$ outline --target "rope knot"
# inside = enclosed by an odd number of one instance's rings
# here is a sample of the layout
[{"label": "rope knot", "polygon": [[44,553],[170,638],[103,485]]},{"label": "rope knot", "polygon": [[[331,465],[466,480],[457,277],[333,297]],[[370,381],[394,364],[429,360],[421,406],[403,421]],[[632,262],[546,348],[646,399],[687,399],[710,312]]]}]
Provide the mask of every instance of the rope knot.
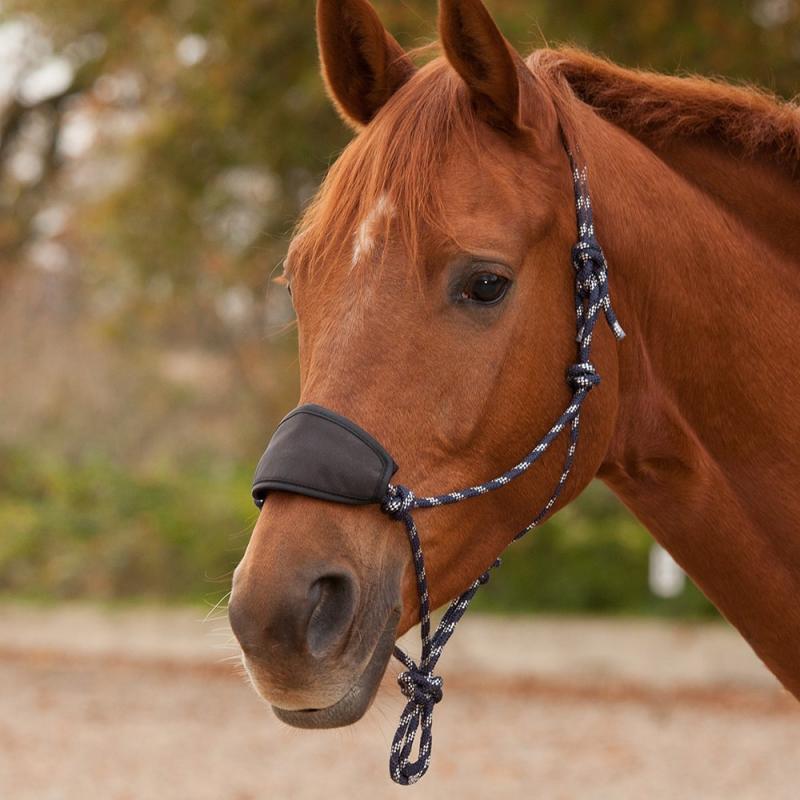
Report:
[{"label": "rope knot", "polygon": [[588,391],[596,385],[600,383],[600,377],[596,372],[595,368],[591,362],[580,362],[570,366],[567,371],[567,382],[575,392],[584,390]]},{"label": "rope knot", "polygon": [[415,502],[415,497],[412,491],[405,486],[389,484],[385,495],[381,503],[381,510],[395,520],[402,520],[414,506]]},{"label": "rope knot", "polygon": [[576,280],[576,288],[581,297],[588,298],[591,293],[602,281],[605,268],[605,257],[601,248],[595,241],[582,239],[573,246],[572,253],[572,261],[577,273]]},{"label": "rope knot", "polygon": [[[578,301],[578,316],[579,330],[577,340],[580,344],[587,332],[586,316],[593,316],[593,310],[602,309],[615,337],[619,340],[625,337],[625,333],[618,321],[611,305],[609,294],[606,259],[602,249],[592,234],[585,238],[581,227],[581,239],[572,247],[572,260],[576,273],[576,297]],[[594,325],[592,320],[588,323],[589,336]],[[584,302],[588,308],[583,308]]]},{"label": "rope knot", "polygon": [[421,709],[431,710],[435,704],[442,700],[443,694],[443,681],[441,677],[417,668],[412,668],[399,674],[397,680],[402,694]]}]

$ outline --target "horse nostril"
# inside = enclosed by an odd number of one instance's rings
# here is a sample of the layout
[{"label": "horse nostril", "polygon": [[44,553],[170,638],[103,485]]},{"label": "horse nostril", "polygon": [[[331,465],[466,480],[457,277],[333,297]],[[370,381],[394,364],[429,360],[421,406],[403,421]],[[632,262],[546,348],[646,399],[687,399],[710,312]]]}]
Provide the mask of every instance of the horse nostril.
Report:
[{"label": "horse nostril", "polygon": [[347,573],[325,575],[316,580],[309,589],[309,605],[312,609],[309,619],[306,635],[308,649],[312,656],[319,658],[330,655],[337,645],[341,644],[350,628],[356,607],[357,593],[355,580]]}]

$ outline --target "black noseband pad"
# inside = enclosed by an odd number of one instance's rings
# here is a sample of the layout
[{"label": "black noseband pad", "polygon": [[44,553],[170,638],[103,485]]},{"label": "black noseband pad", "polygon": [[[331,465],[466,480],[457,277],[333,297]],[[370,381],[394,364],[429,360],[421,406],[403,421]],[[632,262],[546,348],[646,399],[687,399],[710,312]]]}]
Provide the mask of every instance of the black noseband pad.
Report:
[{"label": "black noseband pad", "polygon": [[280,423],[258,465],[254,478],[252,493],[257,506],[261,507],[269,491],[278,490],[346,504],[358,505],[381,502],[397,466],[386,450],[369,434],[347,418],[318,405],[304,404],[291,411]]}]

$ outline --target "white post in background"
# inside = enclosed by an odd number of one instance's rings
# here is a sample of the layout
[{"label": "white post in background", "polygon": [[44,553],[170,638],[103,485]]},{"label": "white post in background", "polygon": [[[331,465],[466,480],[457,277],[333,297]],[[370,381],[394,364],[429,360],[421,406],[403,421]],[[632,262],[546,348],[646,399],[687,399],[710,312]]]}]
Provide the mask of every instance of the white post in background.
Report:
[{"label": "white post in background", "polygon": [[667,551],[658,544],[654,542],[651,547],[649,555],[649,588],[654,595],[663,598],[673,598],[681,594],[685,586],[686,576],[684,572]]}]

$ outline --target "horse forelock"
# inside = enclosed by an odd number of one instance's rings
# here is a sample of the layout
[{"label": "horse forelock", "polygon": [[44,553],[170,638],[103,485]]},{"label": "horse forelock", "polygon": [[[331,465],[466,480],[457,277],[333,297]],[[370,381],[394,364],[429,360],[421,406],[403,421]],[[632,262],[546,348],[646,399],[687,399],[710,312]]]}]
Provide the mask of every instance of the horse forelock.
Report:
[{"label": "horse forelock", "polygon": [[328,172],[318,193],[301,218],[296,231],[297,246],[293,247],[293,261],[309,272],[336,268],[347,269],[351,275],[367,273],[379,264],[390,237],[401,245],[412,268],[422,269],[418,248],[424,231],[435,230],[446,236],[451,235],[446,213],[448,187],[441,179],[441,170],[446,158],[461,152],[479,165],[489,157],[479,144],[478,121],[460,79],[443,59],[438,58],[424,67],[396,93],[370,124],[354,138]]}]

